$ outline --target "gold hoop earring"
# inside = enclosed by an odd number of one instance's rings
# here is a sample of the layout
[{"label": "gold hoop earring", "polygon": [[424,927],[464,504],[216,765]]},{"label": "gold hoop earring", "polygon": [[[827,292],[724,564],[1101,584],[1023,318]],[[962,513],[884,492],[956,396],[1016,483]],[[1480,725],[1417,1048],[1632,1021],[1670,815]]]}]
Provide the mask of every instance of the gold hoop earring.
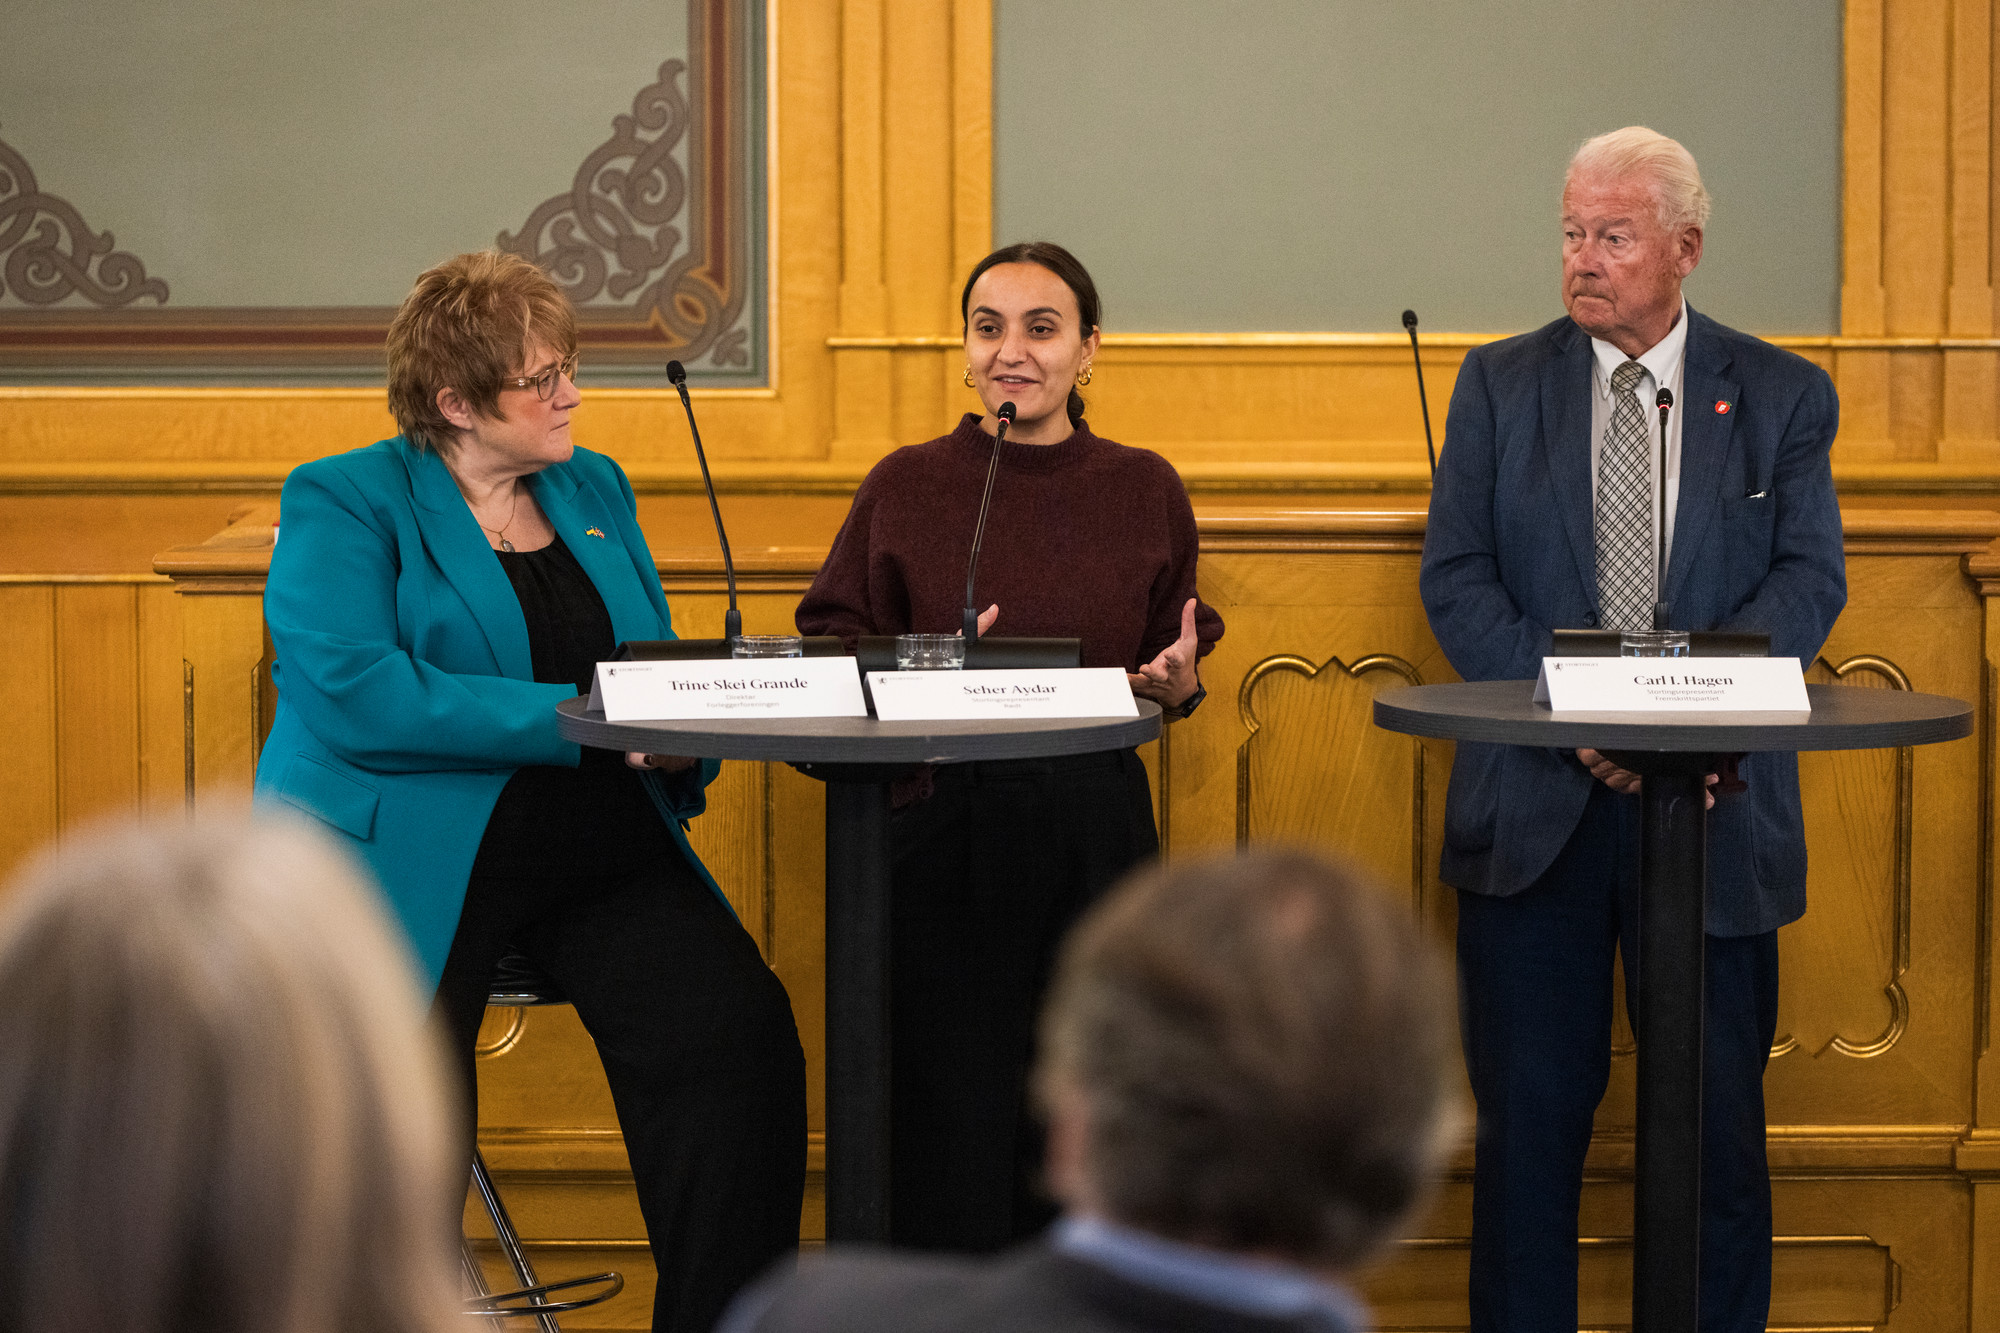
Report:
[{"label": "gold hoop earring", "polygon": [[976,384],[971,370],[969,364],[965,368],[963,375],[963,381],[966,387],[971,388],[976,388]]},{"label": "gold hoop earring", "polygon": [[1086,363],[1079,372],[1076,378],[1077,387],[1086,387],[1092,382],[1093,374],[1093,367]]}]

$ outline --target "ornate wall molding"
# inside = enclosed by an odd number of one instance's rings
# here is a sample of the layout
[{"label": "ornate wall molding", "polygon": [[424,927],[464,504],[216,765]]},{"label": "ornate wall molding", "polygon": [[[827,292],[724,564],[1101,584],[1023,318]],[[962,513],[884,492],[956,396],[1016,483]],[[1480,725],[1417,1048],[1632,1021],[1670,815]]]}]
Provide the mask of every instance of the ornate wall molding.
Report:
[{"label": "ornate wall molding", "polygon": [[[689,6],[690,62],[667,60],[634,99],[631,114],[614,117],[611,136],[583,161],[567,190],[540,203],[517,233],[500,232],[496,246],[542,265],[578,306],[586,345],[615,339],[614,359],[632,343],[665,350],[689,361],[707,355],[716,369],[749,367],[748,330],[739,327],[750,285],[746,182],[741,180],[744,133],[740,77],[744,23],[731,0],[694,0]],[[692,101],[684,89],[691,63],[697,77]],[[688,166],[684,171],[675,152],[686,141]],[[600,298],[623,302],[637,292],[629,304],[607,309]]]},{"label": "ornate wall molding", "polygon": [[[1896,749],[1893,869],[1892,950],[1890,974],[1882,989],[1891,1011],[1887,1026],[1873,1038],[1855,1041],[1837,1033],[1820,1049],[1811,1053],[1816,1058],[1830,1051],[1856,1058],[1870,1058],[1884,1054],[1895,1046],[1907,1029],[1910,1016],[1909,1000],[1901,983],[1911,963],[1913,800],[1913,748],[1905,746]],[[1887,657],[1863,653],[1834,664],[1823,657],[1817,659],[1838,681],[1857,673],[1875,674],[1892,689],[1908,691],[1914,688],[1906,672]],[[1798,1041],[1787,1033],[1776,1040],[1770,1053],[1774,1059],[1798,1048]]]},{"label": "ornate wall molding", "polygon": [[[1259,682],[1276,671],[1291,671],[1312,680],[1334,667],[1356,680],[1371,672],[1388,671],[1412,687],[1424,683],[1416,666],[1395,654],[1377,653],[1363,656],[1350,665],[1333,656],[1321,665],[1295,654],[1275,654],[1257,662],[1245,675],[1238,692],[1238,714],[1247,734],[1237,751],[1237,800],[1236,841],[1239,849],[1246,848],[1252,839],[1253,790],[1251,748],[1263,726],[1252,701]],[[1413,906],[1421,918],[1428,910],[1426,887],[1428,882],[1426,761],[1422,739],[1412,737],[1411,843],[1410,884]]]},{"label": "ornate wall molding", "polygon": [[[579,342],[587,366],[648,388],[669,358],[679,358],[701,377],[722,376],[729,388],[753,390],[771,365],[762,260],[765,217],[759,183],[768,164],[762,89],[769,70],[765,0],[675,0],[667,12],[686,8],[687,58],[665,61],[626,114],[610,117],[613,132],[577,168],[566,190],[528,210],[518,233],[499,232],[499,246],[543,263],[579,305]],[[70,205],[39,192],[19,154],[0,147],[0,379],[44,374],[98,381],[127,375],[172,380],[213,375],[371,381],[378,377],[393,306],[233,306],[131,304],[143,296],[165,304],[168,287],[129,255],[113,252],[111,235],[91,233]],[[558,181],[531,183],[530,201]],[[383,168],[417,169],[399,159]]]},{"label": "ornate wall molding", "polygon": [[166,281],[147,275],[143,263],[133,255],[115,250],[112,232],[94,233],[73,204],[41,190],[28,163],[15,148],[0,140],[0,258],[0,303],[15,302],[34,308],[50,307],[76,296],[100,308],[118,308],[146,296],[164,306],[170,293]]}]

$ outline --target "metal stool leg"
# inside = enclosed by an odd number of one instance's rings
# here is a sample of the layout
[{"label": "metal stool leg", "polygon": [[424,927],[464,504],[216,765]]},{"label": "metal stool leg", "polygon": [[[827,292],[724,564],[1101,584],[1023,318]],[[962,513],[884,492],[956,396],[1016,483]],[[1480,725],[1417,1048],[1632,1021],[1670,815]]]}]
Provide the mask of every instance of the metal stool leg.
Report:
[{"label": "metal stool leg", "polygon": [[[481,1152],[475,1145],[472,1160],[472,1180],[491,1220],[500,1247],[514,1273],[522,1292],[535,1293],[526,1296],[529,1307],[540,1307],[548,1304],[538,1290],[540,1284],[529,1259],[521,1245],[504,1203],[494,1184]],[[534,1316],[542,1333],[562,1333],[553,1314],[541,1313]]]}]

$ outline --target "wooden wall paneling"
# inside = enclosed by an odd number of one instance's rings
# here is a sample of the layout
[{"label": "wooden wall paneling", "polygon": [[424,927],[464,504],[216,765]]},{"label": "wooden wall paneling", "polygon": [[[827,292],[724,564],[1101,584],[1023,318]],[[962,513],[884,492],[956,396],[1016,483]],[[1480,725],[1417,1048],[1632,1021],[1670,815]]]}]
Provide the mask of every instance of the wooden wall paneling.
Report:
[{"label": "wooden wall paneling", "polygon": [[[992,0],[952,0],[952,254],[949,269],[953,275],[963,275],[992,248],[992,111],[993,25]],[[952,292],[942,293],[944,326],[949,330],[957,313]]]},{"label": "wooden wall paneling", "polygon": [[1950,0],[1891,0],[1884,13],[1882,91],[1882,256],[1885,332],[1900,335],[1933,335],[1943,332],[1950,275],[1948,247],[1951,233],[1949,83],[1939,72],[1952,70]]},{"label": "wooden wall paneling", "polygon": [[0,747],[0,809],[7,811],[0,823],[0,875],[10,874],[30,852],[57,834],[59,815],[57,679],[56,674],[56,587],[51,582],[0,580],[0,625],[6,625],[6,650],[0,653],[0,716],[5,716],[4,747]]},{"label": "wooden wall paneling", "polygon": [[186,807],[183,642],[180,600],[169,583],[163,580],[135,586],[138,629],[137,656],[139,727],[138,772],[139,802],[143,809],[158,814]]},{"label": "wooden wall paneling", "polygon": [[1982,612],[1980,700],[1983,726],[1978,734],[1983,770],[1981,775],[1982,859],[1977,887],[1976,966],[1971,1009],[1976,1067],[1973,1122],[1956,1150],[1954,1164],[1968,1181],[1971,1192],[1971,1326],[1978,1329],[2000,1327],[2000,1054],[1995,1051],[1995,1034],[2000,1031],[2000,986],[1996,986],[1995,961],[2000,953],[2000,873],[1994,853],[1995,830],[2000,827],[2000,785],[1994,771],[2000,757],[1995,738],[2000,738],[2000,546],[1967,555],[1964,568],[1979,590]]},{"label": "wooden wall paneling", "polygon": [[[1951,257],[1946,331],[1954,337],[1989,338],[1994,330],[1994,291],[1992,282],[1993,190],[1993,113],[1994,9],[1991,0],[1955,0],[1951,17],[1950,145]],[[1966,350],[1945,352],[1943,425],[1937,456],[1948,463],[1992,458],[2000,432],[2000,359],[1988,351]]]},{"label": "wooden wall paneling", "polygon": [[57,709],[61,720],[57,760],[61,821],[66,830],[103,815],[136,813],[139,803],[139,737],[138,620],[135,590],[130,583],[59,584],[55,594]]},{"label": "wooden wall paneling", "polygon": [[[1978,808],[1952,794],[1979,790],[1981,764],[1975,741],[1902,750],[1840,751],[1799,757],[1811,852],[1809,912],[1780,933],[1786,966],[1779,1049],[1766,1084],[1774,1119],[1794,1124],[1966,1123],[1971,1119],[1971,1008],[1963,1002],[1974,986],[1976,897],[1964,891],[1977,877],[1982,845]],[[1813,680],[1979,698],[1982,607],[1956,555],[1876,555],[1849,553],[1850,600],[1810,676]]]},{"label": "wooden wall paneling", "polygon": [[[1768,1085],[1779,1229],[1773,1328],[1983,1328],[1999,1277],[1986,1253],[2000,1217],[2000,1129],[1993,1126],[1991,836],[1994,645],[1987,594],[2000,587],[2000,515],[1859,510],[1846,513],[1851,597],[1819,670],[1981,699],[1982,742],[1910,751],[1908,821],[1898,819],[1904,771],[1898,752],[1807,757],[1808,827],[1814,867],[1812,912],[1783,935],[1786,1025],[1798,1042],[1774,1061]],[[1203,670],[1215,702],[1172,729],[1163,818],[1175,854],[1234,846],[1240,818],[1256,840],[1279,834],[1357,855],[1425,905],[1433,928],[1448,939],[1454,901],[1432,878],[1451,747],[1426,748],[1420,793],[1410,752],[1364,724],[1378,672],[1346,673],[1368,657],[1396,657],[1425,681],[1451,679],[1416,602],[1422,511],[1271,512],[1233,508],[1200,512],[1202,595],[1222,610],[1230,628]],[[593,1050],[570,1010],[492,1015],[482,1076],[481,1139],[553,1273],[619,1266],[645,1291],[650,1276],[616,1122]],[[743,767],[715,787],[702,839],[792,996],[810,1065],[813,1176],[800,1224],[804,1239],[823,1237],[823,789],[785,766]],[[1619,1057],[1589,1154],[1582,1213],[1585,1310],[1594,1321],[1622,1317],[1631,1205],[1633,1060]],[[1461,1328],[1470,1156],[1462,1151],[1418,1236],[1369,1279],[1383,1319],[1414,1327]],[[812,547],[740,551],[746,627],[782,631],[820,556]],[[713,547],[660,551],[662,578],[684,634],[718,632],[724,593]],[[202,547],[162,557],[161,566],[232,589],[252,609],[263,556],[247,521]],[[233,653],[254,660],[262,641],[254,623],[236,626]],[[1890,984],[1901,989],[1909,1017],[1891,1043],[1880,1040],[1897,1011]],[[21,605],[53,625],[53,600],[39,590]],[[1418,800],[1427,845],[1414,860]]]},{"label": "wooden wall paneling", "polygon": [[1842,333],[1849,335],[1878,335],[1887,332],[1882,253],[1883,227],[1884,8],[1894,0],[1847,0],[1844,15],[1843,223]]}]

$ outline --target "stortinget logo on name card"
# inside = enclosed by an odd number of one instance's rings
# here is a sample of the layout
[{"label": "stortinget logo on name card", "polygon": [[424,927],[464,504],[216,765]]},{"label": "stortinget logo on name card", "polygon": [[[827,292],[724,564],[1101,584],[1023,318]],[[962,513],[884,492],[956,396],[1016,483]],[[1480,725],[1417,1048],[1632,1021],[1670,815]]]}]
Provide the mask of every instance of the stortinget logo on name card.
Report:
[{"label": "stortinget logo on name card", "polygon": [[1746,658],[1546,657],[1534,690],[1534,702],[1547,702],[1552,711],[1646,711],[1798,713],[1802,720],[1811,711],[1798,658]]},{"label": "stortinget logo on name card", "polygon": [[1116,668],[1074,668],[888,672],[870,672],[868,680],[880,721],[926,721],[972,719],[1130,718],[1139,715],[1125,672]]},{"label": "stortinget logo on name card", "polygon": [[599,663],[588,706],[613,722],[745,718],[865,717],[867,711],[854,658],[844,657],[761,658]]}]

